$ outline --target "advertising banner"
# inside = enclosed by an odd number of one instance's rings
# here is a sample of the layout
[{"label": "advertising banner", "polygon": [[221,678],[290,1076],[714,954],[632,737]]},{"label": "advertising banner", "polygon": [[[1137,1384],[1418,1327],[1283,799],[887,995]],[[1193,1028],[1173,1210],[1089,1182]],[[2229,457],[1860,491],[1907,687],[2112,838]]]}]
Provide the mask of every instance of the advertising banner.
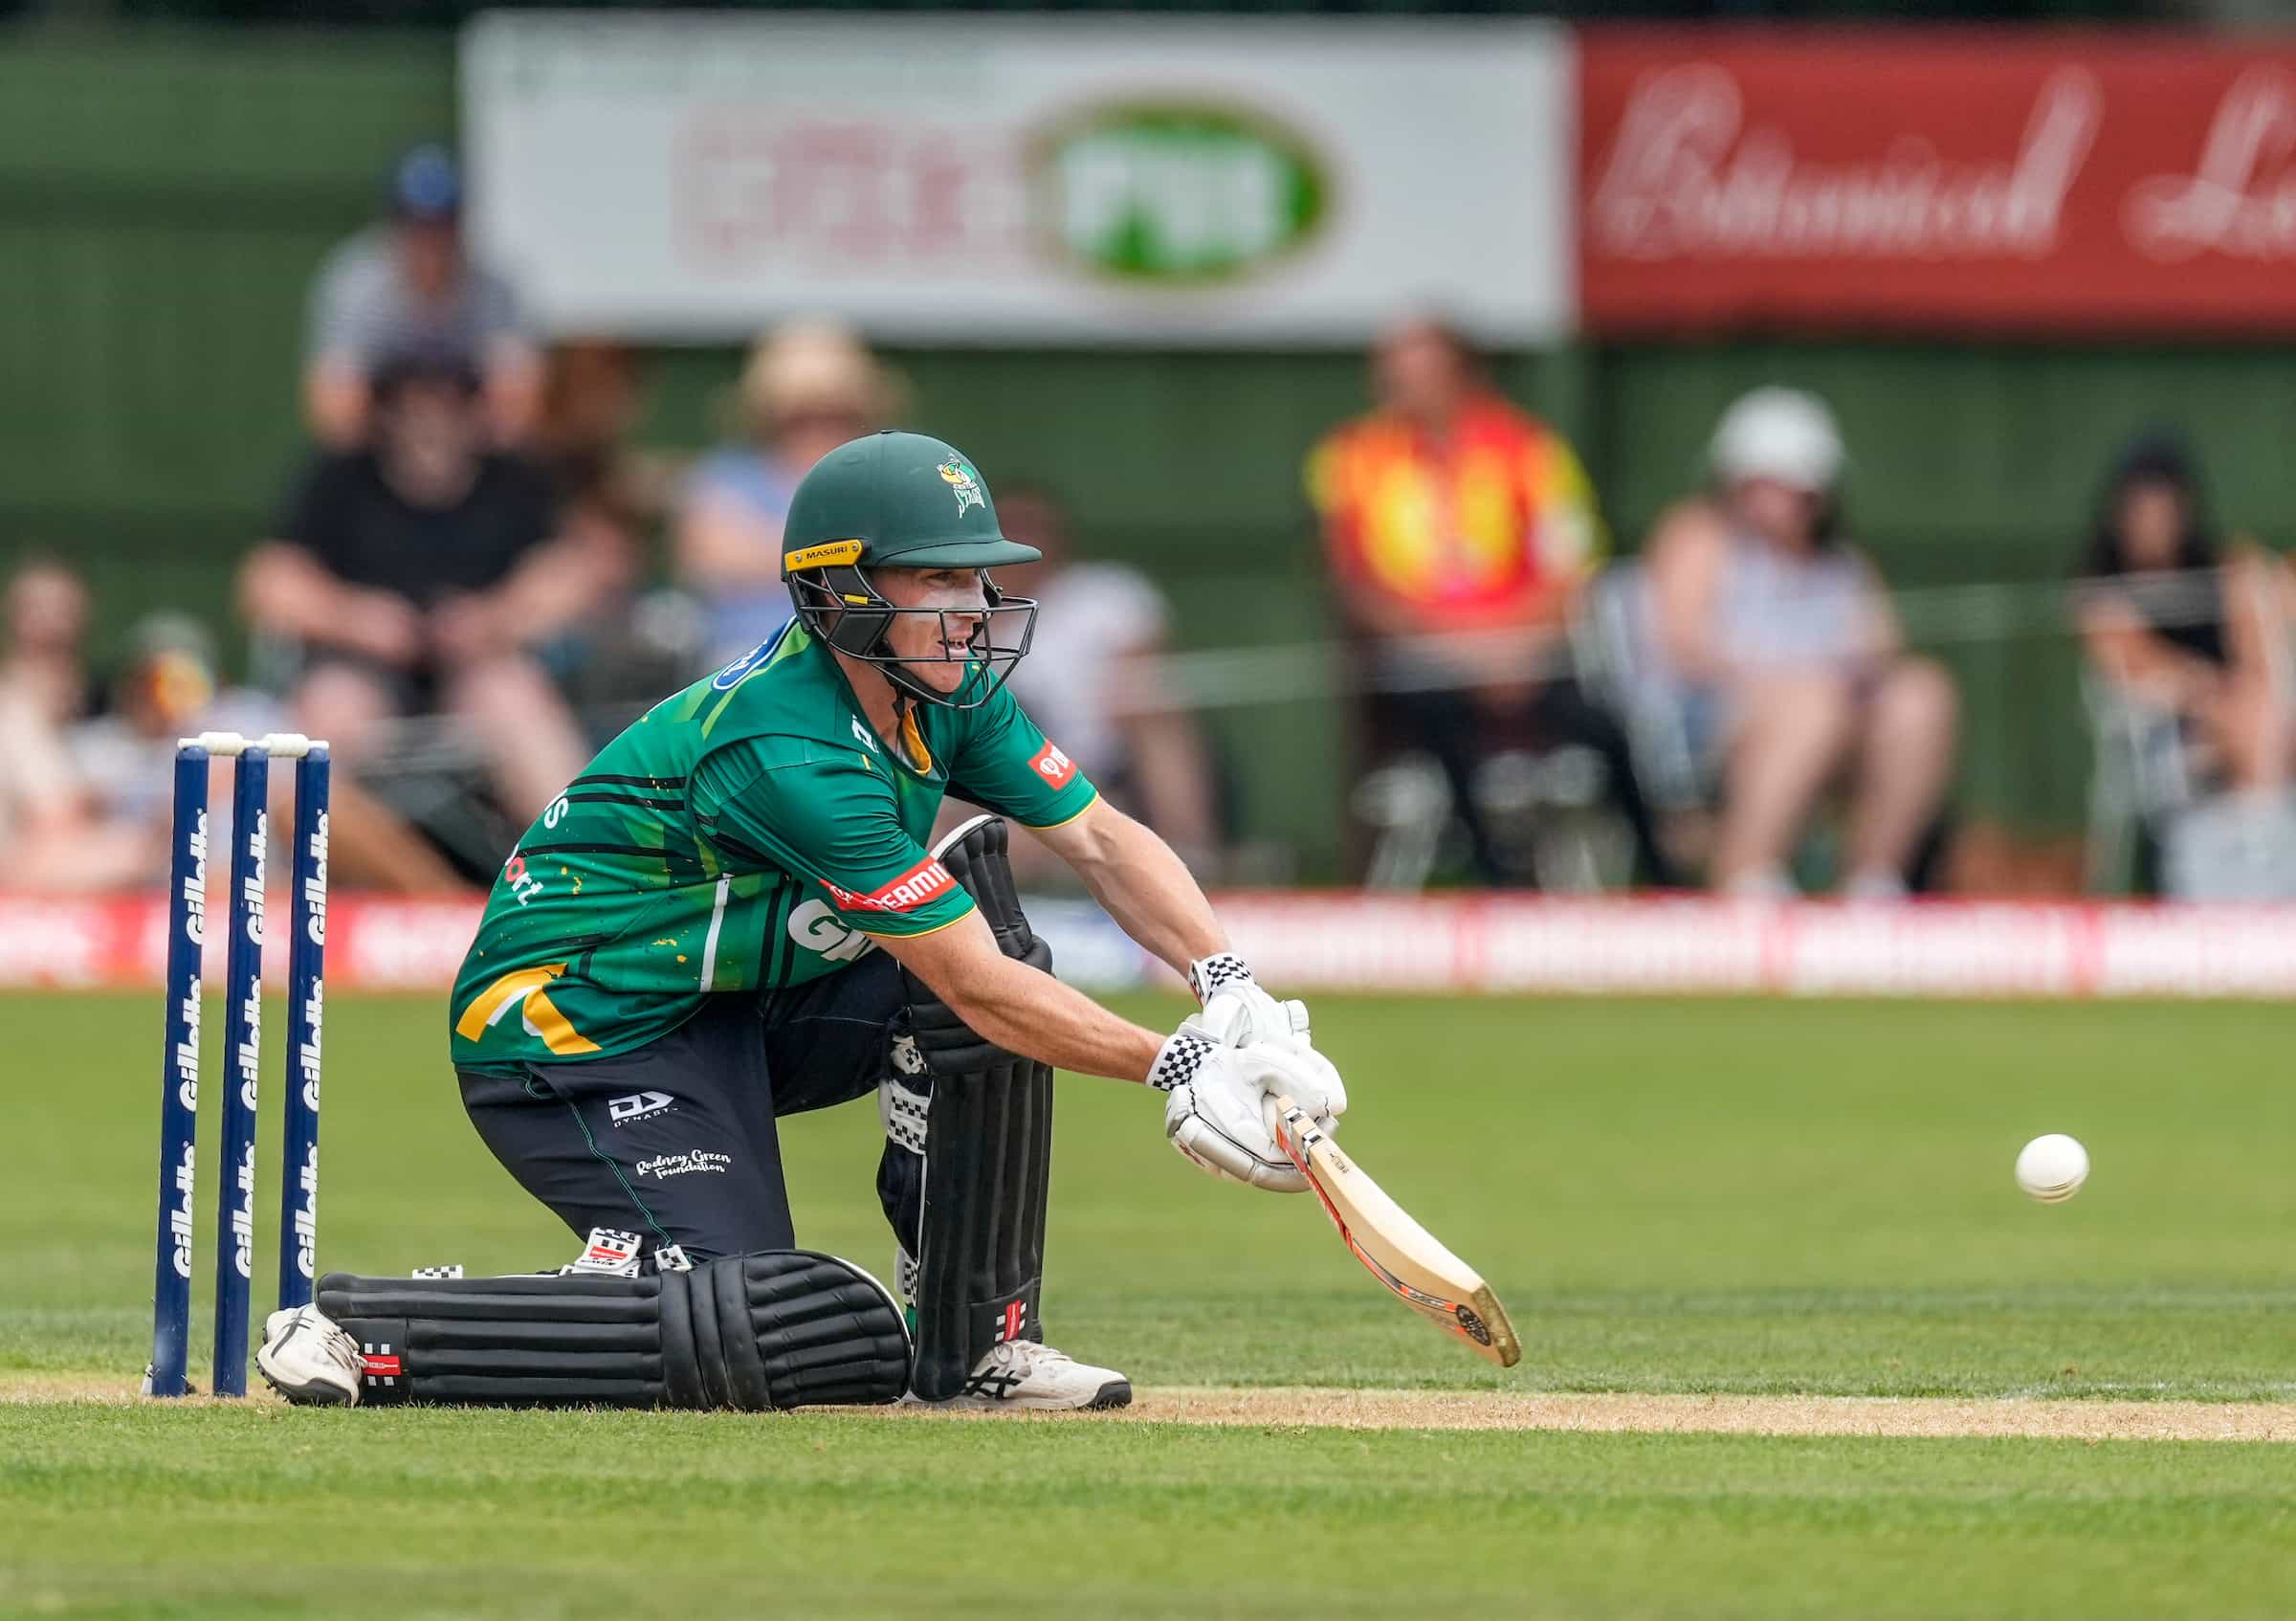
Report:
[{"label": "advertising banner", "polygon": [[[2296,906],[1935,900],[1895,907],[1802,902],[1772,905],[1698,898],[1571,899],[1466,893],[1415,896],[1339,892],[1253,892],[1215,896],[1221,922],[1263,981],[1289,993],[1345,991],[1443,995],[1668,994],[2017,998],[2288,998],[2296,995]],[[164,896],[45,897],[0,893],[0,989],[154,988],[161,984],[168,927]],[[329,990],[413,992],[443,1001],[477,925],[475,899],[423,900],[348,894],[329,906],[325,968]],[[1095,992],[1181,986],[1088,900],[1029,897],[1024,907],[1068,982]],[[266,977],[276,988],[285,980],[284,938],[267,942]],[[222,930],[210,932],[210,984],[223,983]]]},{"label": "advertising banner", "polygon": [[1578,252],[1583,320],[1599,334],[1656,333],[1746,326],[2075,333],[2296,330],[2296,50],[2260,51],[2170,35],[2037,33],[1672,33],[1596,30],[1581,34]]},{"label": "advertising banner", "polygon": [[1242,19],[660,14],[616,16],[502,11],[473,22],[460,58],[475,235],[484,255],[521,282],[549,329],[663,338],[733,339],[790,314],[839,315],[886,339],[938,344],[1355,342],[1403,309],[1438,308],[1488,342],[1524,345],[1568,330],[1573,66],[1568,33],[1539,21],[1293,24]]}]

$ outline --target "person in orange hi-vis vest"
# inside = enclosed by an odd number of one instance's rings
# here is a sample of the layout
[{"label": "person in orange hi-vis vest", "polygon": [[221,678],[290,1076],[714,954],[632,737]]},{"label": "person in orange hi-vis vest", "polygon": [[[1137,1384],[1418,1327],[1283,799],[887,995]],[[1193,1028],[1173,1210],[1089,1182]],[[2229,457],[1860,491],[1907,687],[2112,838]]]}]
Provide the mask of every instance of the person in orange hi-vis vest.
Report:
[{"label": "person in orange hi-vis vest", "polygon": [[1634,780],[1624,738],[1611,719],[1587,702],[1561,664],[1571,606],[1607,546],[1592,486],[1576,454],[1558,433],[1496,392],[1461,336],[1440,322],[1418,317],[1391,328],[1374,346],[1371,369],[1376,410],[1331,432],[1310,455],[1306,477],[1340,607],[1369,655],[1364,728],[1372,761],[1406,745],[1427,748],[1440,762],[1469,840],[1473,877],[1490,885],[1536,880],[1497,840],[1473,788],[1477,766],[1502,749],[1584,744],[1604,760],[1611,796],[1632,827],[1643,878],[1663,885],[1672,878]]}]

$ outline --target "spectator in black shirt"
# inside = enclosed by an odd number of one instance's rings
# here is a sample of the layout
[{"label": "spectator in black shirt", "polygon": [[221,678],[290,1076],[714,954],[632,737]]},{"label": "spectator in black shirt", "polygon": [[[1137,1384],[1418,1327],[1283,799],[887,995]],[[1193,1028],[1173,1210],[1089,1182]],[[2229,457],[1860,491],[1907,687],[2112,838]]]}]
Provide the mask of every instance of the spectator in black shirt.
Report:
[{"label": "spectator in black shirt", "polygon": [[2290,580],[2286,566],[2249,541],[2221,546],[2206,516],[2197,468],[2188,447],[2170,434],[2149,434],[2125,448],[2109,478],[2083,567],[2078,617],[2086,653],[2099,673],[2141,699],[2175,713],[2203,753],[2203,763],[2236,788],[2275,791],[2288,781],[2296,722],[2290,710]]},{"label": "spectator in black shirt", "polygon": [[274,539],[251,556],[240,580],[243,605],[257,628],[300,642],[306,660],[295,696],[298,726],[335,744],[340,758],[355,763],[362,742],[378,722],[413,713],[443,710],[472,726],[488,749],[505,810],[521,822],[540,812],[581,767],[587,751],[563,700],[529,650],[572,627],[623,586],[629,560],[584,529],[560,534],[551,491],[541,475],[517,459],[490,452],[476,377],[453,364],[421,359],[399,362],[377,375],[369,448],[316,458],[287,503]]}]

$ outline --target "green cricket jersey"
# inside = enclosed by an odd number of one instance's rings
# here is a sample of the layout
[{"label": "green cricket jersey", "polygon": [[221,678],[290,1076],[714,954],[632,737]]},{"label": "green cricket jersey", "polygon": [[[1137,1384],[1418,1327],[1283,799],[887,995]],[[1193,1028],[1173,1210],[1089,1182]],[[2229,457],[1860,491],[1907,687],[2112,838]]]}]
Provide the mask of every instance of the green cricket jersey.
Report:
[{"label": "green cricket jersey", "polygon": [[1033,828],[1054,827],[1085,811],[1096,795],[1081,769],[1043,736],[1003,687],[976,709],[915,705],[898,747],[886,744],[870,724],[830,651],[795,623],[747,656],[658,703],[607,746],[526,833],[500,873],[452,994],[452,1056],[456,1063],[555,1060],[624,1052],[669,1033],[699,1010],[706,993],[770,990],[831,974],[871,949],[870,936],[915,936],[946,926],[973,911],[973,900],[923,846],[947,791]]}]

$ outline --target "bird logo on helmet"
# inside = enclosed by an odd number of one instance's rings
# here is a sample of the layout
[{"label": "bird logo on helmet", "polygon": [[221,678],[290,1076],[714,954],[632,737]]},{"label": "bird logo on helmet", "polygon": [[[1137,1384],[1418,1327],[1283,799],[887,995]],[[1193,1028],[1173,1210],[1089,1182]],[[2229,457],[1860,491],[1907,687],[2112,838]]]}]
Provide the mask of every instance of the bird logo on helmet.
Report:
[{"label": "bird logo on helmet", "polygon": [[986,506],[979,479],[974,470],[960,459],[952,458],[938,464],[937,470],[942,479],[950,485],[957,499],[960,518],[971,506]]}]

